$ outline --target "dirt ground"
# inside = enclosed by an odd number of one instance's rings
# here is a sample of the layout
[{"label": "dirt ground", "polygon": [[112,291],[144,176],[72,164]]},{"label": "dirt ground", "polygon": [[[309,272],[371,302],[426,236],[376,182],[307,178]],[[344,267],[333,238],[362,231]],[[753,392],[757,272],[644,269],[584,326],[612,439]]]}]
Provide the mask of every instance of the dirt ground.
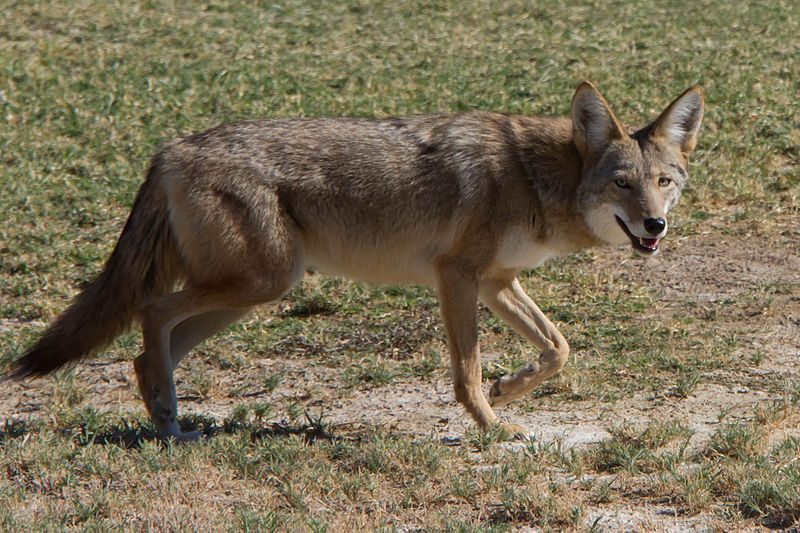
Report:
[{"label": "dirt ground", "polygon": [[[563,446],[583,446],[608,438],[607,428],[622,420],[637,422],[675,418],[685,421],[695,432],[690,445],[698,446],[706,441],[719,422],[719,412],[749,413],[755,404],[777,397],[773,388],[763,384],[776,382],[773,378],[800,381],[800,295],[796,289],[800,280],[800,231],[791,228],[772,236],[733,237],[697,235],[671,241],[661,255],[648,261],[630,261],[628,250],[613,250],[597,255],[596,268],[610,269],[633,284],[646,285],[658,294],[661,312],[678,314],[689,305],[699,305],[712,310],[723,301],[735,301],[759,286],[790,287],[773,295],[773,304],[763,312],[746,307],[720,319],[723,326],[743,340],[736,349],[761,351],[764,360],[757,366],[724,369],[710,379],[705,379],[685,398],[666,395],[656,398],[644,393],[607,403],[584,401],[543,402],[542,410],[521,409],[512,405],[499,412],[502,417],[527,426],[537,440],[559,440]],[[450,380],[443,377],[419,379],[404,378],[392,384],[366,390],[342,386],[343,369],[309,365],[303,359],[293,358],[281,360],[260,360],[245,371],[264,375],[279,372],[283,377],[277,389],[245,398],[226,395],[245,377],[232,371],[214,370],[215,393],[205,400],[183,393],[181,412],[225,417],[235,405],[252,400],[285,403],[287,398],[298,398],[311,413],[323,412],[330,423],[341,426],[381,427],[413,438],[432,435],[457,445],[471,422],[454,400]],[[77,367],[76,381],[86,386],[87,401],[99,409],[140,411],[130,362],[110,363],[93,360]],[[606,528],[677,530],[704,529],[715,523],[709,516],[678,517],[667,507],[594,509],[593,514],[605,516],[603,524]],[[44,380],[31,383],[5,383],[0,403],[0,418],[36,417],[51,397],[52,381]],[[6,321],[0,325],[0,331],[32,326]]]}]

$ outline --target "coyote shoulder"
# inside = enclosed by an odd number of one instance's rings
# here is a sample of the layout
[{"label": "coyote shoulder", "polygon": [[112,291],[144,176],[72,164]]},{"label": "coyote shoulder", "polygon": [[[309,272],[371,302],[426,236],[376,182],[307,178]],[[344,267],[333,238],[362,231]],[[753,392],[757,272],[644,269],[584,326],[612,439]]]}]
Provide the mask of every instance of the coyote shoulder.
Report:
[{"label": "coyote shoulder", "polygon": [[[695,147],[703,112],[703,94],[699,87],[689,88],[648,125],[630,134],[591,84],[585,82],[575,90],[570,118],[544,118],[476,112],[378,120],[346,119],[263,120],[224,125],[170,142],[154,156],[118,242],[103,270],[14,365],[12,377],[40,376],[94,353],[140,319],[145,351],[133,362],[142,398],[161,437],[189,440],[199,436],[179,431],[173,370],[192,348],[260,304],[281,298],[310,268],[364,281],[421,283],[436,287],[447,334],[455,396],[483,430],[499,423],[493,409],[522,396],[561,369],[568,356],[568,342],[521,288],[517,274],[550,258],[594,246],[629,244],[640,254],[654,255],[667,231],[666,213],[676,203],[687,178],[687,157]],[[483,393],[477,326],[477,304],[481,301],[536,347],[538,353],[524,369],[495,381],[487,396]],[[525,431],[519,425],[503,424],[511,434]]]}]

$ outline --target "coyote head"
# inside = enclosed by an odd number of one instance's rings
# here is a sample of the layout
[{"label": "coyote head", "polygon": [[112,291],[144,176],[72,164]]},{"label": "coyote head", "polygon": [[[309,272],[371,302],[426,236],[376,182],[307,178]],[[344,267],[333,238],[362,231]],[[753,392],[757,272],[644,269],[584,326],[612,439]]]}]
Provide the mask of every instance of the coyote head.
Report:
[{"label": "coyote head", "polygon": [[657,119],[642,129],[629,134],[615,116],[601,94],[589,82],[584,82],[577,89],[572,101],[572,114],[574,142],[583,158],[583,174],[577,197],[578,209],[592,233],[602,241],[611,244],[622,244],[630,241],[634,250],[643,255],[652,255],[658,252],[659,241],[667,234],[667,212],[677,201],[688,177],[687,168],[688,155],[695,148],[704,108],[703,92],[699,86],[691,87],[668,106]]}]

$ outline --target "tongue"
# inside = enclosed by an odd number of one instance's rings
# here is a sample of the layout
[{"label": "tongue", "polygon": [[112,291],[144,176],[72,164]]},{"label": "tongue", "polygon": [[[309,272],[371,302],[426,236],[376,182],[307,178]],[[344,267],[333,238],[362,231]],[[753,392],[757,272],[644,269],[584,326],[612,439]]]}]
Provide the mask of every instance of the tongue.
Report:
[{"label": "tongue", "polygon": [[657,248],[658,243],[660,239],[654,238],[640,238],[640,242],[642,246],[649,249],[653,249]]}]

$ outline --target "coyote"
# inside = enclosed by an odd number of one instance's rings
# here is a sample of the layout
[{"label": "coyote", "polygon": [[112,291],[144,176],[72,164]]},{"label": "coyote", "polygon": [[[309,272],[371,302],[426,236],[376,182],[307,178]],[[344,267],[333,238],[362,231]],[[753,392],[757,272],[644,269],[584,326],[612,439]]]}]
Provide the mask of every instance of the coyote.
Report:
[{"label": "coyote", "polygon": [[[282,298],[309,268],[369,282],[430,284],[437,290],[448,341],[455,396],[483,431],[499,424],[509,435],[525,434],[525,427],[500,422],[492,409],[522,396],[564,367],[569,349],[566,340],[523,290],[516,274],[554,257],[595,246],[628,244],[641,255],[655,255],[667,230],[666,212],[676,203],[687,178],[687,157],[695,147],[705,105],[701,87],[688,88],[650,124],[636,131],[625,129],[594,86],[585,81],[576,88],[569,118],[514,116],[480,111],[373,120],[340,118],[262,120],[223,125],[167,143],[154,157],[114,251],[99,276],[87,286],[11,369],[12,378],[39,377],[88,356],[114,339],[139,318],[143,333],[144,352],[133,362],[140,393],[160,437],[191,441],[200,435],[179,430],[173,370],[194,346],[237,320],[255,306]],[[483,393],[477,322],[479,300],[541,351],[526,367],[493,383],[487,396]]]}]

